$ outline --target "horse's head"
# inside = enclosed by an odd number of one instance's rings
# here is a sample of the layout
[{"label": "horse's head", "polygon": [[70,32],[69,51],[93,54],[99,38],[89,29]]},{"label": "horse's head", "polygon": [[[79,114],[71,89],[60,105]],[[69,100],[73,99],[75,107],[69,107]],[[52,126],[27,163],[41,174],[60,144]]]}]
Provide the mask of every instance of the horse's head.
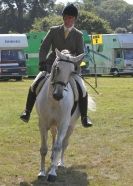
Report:
[{"label": "horse's head", "polygon": [[53,95],[54,99],[58,100],[58,101],[63,98],[63,91],[64,89],[67,85],[69,81],[72,74],[73,73],[75,72],[75,68],[76,64],[80,62],[84,56],[84,54],[81,54],[77,56],[72,56],[68,50],[64,50],[60,52],[60,51],[56,49],[56,58],[54,63],[52,67],[51,76],[51,80],[53,87]]}]

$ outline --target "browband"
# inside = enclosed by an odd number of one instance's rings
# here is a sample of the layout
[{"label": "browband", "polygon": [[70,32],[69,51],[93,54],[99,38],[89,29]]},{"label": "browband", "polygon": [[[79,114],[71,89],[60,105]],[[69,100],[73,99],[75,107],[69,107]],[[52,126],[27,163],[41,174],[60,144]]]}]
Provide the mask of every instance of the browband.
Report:
[{"label": "browband", "polygon": [[69,60],[59,59],[58,61],[66,62],[74,64],[74,62]]}]

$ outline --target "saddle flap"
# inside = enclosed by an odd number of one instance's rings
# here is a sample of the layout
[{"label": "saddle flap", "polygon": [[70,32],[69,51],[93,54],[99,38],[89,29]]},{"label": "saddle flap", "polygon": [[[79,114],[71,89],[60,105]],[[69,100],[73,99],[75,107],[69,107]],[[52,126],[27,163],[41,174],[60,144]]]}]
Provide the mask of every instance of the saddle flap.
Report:
[{"label": "saddle flap", "polygon": [[74,100],[76,103],[79,99],[79,94],[76,82],[74,79],[74,78],[71,77],[69,82],[71,86],[74,96]]}]

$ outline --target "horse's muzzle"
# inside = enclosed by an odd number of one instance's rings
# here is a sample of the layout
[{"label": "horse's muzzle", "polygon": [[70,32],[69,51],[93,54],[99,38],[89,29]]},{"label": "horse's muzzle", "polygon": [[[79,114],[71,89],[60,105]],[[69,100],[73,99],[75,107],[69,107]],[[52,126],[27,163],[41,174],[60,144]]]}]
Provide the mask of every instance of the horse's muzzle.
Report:
[{"label": "horse's muzzle", "polygon": [[53,93],[53,98],[58,101],[62,99],[63,97],[63,95],[56,92]]},{"label": "horse's muzzle", "polygon": [[58,82],[54,84],[53,94],[53,98],[58,101],[62,99],[63,97],[63,92],[65,85],[66,87],[65,83],[59,82]]}]

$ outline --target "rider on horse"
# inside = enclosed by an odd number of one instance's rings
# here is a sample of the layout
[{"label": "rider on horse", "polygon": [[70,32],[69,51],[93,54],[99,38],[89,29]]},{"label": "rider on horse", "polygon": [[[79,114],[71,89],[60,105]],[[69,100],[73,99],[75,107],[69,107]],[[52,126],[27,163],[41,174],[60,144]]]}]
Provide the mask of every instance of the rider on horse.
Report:
[{"label": "rider on horse", "polygon": [[[28,122],[30,118],[30,115],[36,99],[36,89],[38,85],[42,80],[47,79],[47,72],[50,73],[52,65],[55,60],[56,56],[55,50],[56,48],[60,51],[64,50],[65,49],[69,50],[71,54],[76,56],[80,54],[84,53],[84,47],[82,34],[79,30],[74,27],[74,24],[76,20],[78,15],[78,11],[76,7],[72,4],[68,4],[64,9],[62,13],[63,17],[64,24],[62,25],[52,27],[47,34],[42,43],[40,48],[39,57],[39,70],[41,71],[35,79],[31,86],[30,86],[25,109],[23,112],[20,117],[24,122]],[[82,78],[78,75],[80,72],[80,63],[79,65],[75,67],[77,73],[74,76],[75,81],[76,81],[79,93],[79,109],[80,109],[82,125],[85,127],[89,127],[92,126],[92,122],[90,120],[87,115],[88,101],[87,91],[83,82]]]}]

